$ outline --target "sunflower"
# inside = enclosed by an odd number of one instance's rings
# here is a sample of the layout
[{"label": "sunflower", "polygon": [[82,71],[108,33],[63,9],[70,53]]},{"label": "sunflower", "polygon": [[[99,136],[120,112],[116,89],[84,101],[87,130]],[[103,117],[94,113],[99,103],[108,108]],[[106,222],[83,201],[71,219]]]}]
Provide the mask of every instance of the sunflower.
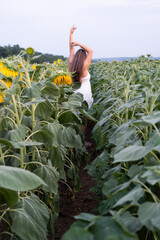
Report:
[{"label": "sunflower", "polygon": [[28,47],[26,50],[27,54],[29,55],[33,55],[34,53],[34,49],[32,47]]},{"label": "sunflower", "polygon": [[35,70],[36,70],[36,66],[37,65],[33,64],[32,69]]},{"label": "sunflower", "polygon": [[54,65],[58,65],[56,61],[53,62]]},{"label": "sunflower", "polygon": [[58,59],[57,62],[59,64],[63,61],[60,59]]},{"label": "sunflower", "polygon": [[[4,81],[5,83],[8,87],[9,88],[12,86],[12,82]],[[2,81],[3,81],[3,80],[2,79]]]},{"label": "sunflower", "polygon": [[65,82],[67,85],[71,85],[72,84],[72,80],[70,76],[68,75],[64,75],[64,78]]},{"label": "sunflower", "polygon": [[56,59],[58,60],[53,62],[54,65],[58,65],[62,64],[62,60],[60,59]]},{"label": "sunflower", "polygon": [[[8,88],[6,87],[10,88],[12,86],[12,82],[3,80],[0,80],[6,84],[5,85],[4,85],[2,85],[2,88],[6,89]],[[5,96],[7,94],[1,91],[0,94],[0,103],[4,102],[4,98]],[[7,85],[7,87],[6,86],[4,86]]]},{"label": "sunflower", "polygon": [[59,86],[60,85],[71,85],[72,83],[71,77],[68,75],[59,75],[61,76],[57,76],[54,80],[54,83]]},{"label": "sunflower", "polygon": [[0,103],[4,102],[4,98],[6,94],[2,92],[0,94]]},{"label": "sunflower", "polygon": [[15,79],[18,75],[18,72],[17,72],[13,70],[11,70],[4,66],[3,62],[0,61],[0,72],[6,77],[12,77],[12,75]]},{"label": "sunflower", "polygon": [[[8,86],[9,89],[12,85],[12,82],[10,81],[6,81],[2,79],[1,81],[4,83],[3,88],[5,88],[5,90]],[[7,87],[5,86],[6,84],[7,86]]]}]

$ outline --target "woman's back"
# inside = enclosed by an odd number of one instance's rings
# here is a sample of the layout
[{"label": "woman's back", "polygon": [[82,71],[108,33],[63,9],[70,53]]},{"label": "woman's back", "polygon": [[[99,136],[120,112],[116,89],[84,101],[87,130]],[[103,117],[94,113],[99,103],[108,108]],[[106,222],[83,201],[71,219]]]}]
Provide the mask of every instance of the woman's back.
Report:
[{"label": "woman's back", "polygon": [[87,72],[87,75],[84,77],[80,79],[81,85],[79,89],[75,90],[75,93],[81,93],[83,95],[83,99],[88,103],[88,107],[90,108],[93,102],[91,87],[90,80],[90,74],[91,73]]}]

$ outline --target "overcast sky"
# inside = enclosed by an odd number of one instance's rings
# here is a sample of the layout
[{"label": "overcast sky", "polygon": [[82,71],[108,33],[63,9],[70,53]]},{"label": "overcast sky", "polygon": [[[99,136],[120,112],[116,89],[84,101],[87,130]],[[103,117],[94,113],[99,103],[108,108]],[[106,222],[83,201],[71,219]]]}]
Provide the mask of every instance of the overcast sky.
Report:
[{"label": "overcast sky", "polygon": [[93,58],[116,57],[136,57],[142,55],[150,54],[155,57],[160,56],[160,0],[24,0],[0,0],[0,7],[1,11],[0,16],[1,23],[0,34],[0,46],[18,44],[22,47],[26,48],[30,46],[36,50],[44,53],[59,54],[68,57],[69,53],[68,42],[69,34],[71,26],[75,24],[77,28],[74,35],[74,40],[85,44],[93,49],[94,53]]}]

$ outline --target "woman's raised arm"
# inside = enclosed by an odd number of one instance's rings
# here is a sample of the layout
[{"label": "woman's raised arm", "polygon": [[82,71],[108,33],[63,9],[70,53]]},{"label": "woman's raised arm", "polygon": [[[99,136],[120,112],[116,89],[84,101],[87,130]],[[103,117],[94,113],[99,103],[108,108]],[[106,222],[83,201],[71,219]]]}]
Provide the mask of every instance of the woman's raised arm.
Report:
[{"label": "woman's raised arm", "polygon": [[69,41],[69,47],[70,51],[69,58],[69,68],[71,65],[75,54],[75,50],[73,44],[72,46],[73,38],[73,34],[75,30],[76,29],[74,25],[73,25],[70,30]]}]

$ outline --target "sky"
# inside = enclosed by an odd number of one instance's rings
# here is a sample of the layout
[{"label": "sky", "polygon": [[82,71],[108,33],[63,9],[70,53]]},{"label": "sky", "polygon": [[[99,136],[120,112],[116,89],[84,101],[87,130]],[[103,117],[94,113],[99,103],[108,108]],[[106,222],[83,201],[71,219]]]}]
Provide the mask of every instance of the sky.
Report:
[{"label": "sky", "polygon": [[93,49],[93,58],[131,57],[137,57],[141,55],[145,55],[150,54],[154,57],[160,57],[160,0],[24,0],[0,0],[0,6],[1,10],[0,19],[1,24],[0,33],[0,46],[3,46],[19,44],[22,48],[33,47],[37,51],[44,53],[49,53],[57,55],[69,56],[69,34],[71,26],[74,25],[77,27],[73,37],[75,41],[82,43]]}]

